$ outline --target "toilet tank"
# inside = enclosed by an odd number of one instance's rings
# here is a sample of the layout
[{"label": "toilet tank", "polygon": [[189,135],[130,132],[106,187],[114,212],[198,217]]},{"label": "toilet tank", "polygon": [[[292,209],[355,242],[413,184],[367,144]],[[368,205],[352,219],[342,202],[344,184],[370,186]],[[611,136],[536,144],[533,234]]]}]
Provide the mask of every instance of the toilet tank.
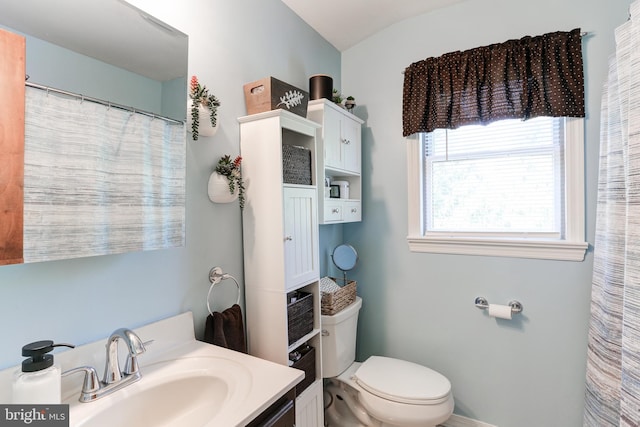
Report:
[{"label": "toilet tank", "polygon": [[358,314],[362,304],[361,297],[356,297],[356,301],[341,311],[331,316],[321,315],[322,327],[322,374],[323,378],[331,378],[337,376],[347,369],[355,360],[356,339]]}]

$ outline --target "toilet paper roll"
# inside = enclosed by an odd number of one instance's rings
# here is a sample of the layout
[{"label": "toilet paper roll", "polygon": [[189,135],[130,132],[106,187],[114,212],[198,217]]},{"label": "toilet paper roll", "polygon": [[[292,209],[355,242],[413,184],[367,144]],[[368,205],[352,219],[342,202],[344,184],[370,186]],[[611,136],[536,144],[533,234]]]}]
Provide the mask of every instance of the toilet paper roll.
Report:
[{"label": "toilet paper roll", "polygon": [[512,313],[511,306],[494,304],[489,304],[488,312],[490,316],[503,319],[512,319]]}]

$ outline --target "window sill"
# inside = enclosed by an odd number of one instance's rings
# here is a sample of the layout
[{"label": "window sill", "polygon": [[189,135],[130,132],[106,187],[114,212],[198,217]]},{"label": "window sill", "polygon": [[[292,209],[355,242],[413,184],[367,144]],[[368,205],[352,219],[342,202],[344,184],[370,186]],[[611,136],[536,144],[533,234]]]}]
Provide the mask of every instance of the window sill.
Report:
[{"label": "window sill", "polygon": [[574,242],[547,240],[504,239],[490,238],[443,237],[408,236],[407,241],[411,252],[471,255],[511,257],[552,260],[575,261],[583,261],[589,245],[585,242]]}]

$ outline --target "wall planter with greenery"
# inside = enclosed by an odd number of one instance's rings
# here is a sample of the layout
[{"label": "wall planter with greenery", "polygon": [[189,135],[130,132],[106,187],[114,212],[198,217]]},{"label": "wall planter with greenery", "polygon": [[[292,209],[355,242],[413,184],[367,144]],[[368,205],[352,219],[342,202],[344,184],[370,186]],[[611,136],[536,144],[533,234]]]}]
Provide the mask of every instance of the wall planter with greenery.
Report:
[{"label": "wall planter with greenery", "polygon": [[214,172],[210,175],[208,186],[208,192],[210,200],[217,203],[229,203],[239,198],[240,209],[244,208],[245,197],[244,194],[245,189],[240,168],[242,159],[239,155],[232,161],[230,155],[226,155],[220,158]]},{"label": "wall planter with greenery", "polygon": [[188,116],[188,123],[191,128],[192,136],[193,140],[198,140],[199,136],[212,136],[216,133],[218,128],[217,117],[217,109],[221,106],[220,102],[215,95],[209,94],[209,90],[198,82],[197,76],[193,75],[191,79],[188,106],[189,113]]}]

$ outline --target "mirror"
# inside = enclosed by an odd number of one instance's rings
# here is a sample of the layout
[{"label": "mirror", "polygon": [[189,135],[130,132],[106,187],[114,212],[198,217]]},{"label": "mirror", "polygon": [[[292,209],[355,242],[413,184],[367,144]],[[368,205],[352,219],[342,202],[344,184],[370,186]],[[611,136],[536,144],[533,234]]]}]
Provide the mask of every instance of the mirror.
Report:
[{"label": "mirror", "polygon": [[9,0],[3,1],[0,25],[8,30],[20,33],[27,38],[27,55],[26,60],[27,74],[31,82],[89,96],[184,121],[186,116],[188,36],[122,0],[57,0],[53,3],[40,0]]},{"label": "mirror", "polygon": [[341,244],[335,248],[332,254],[332,258],[333,262],[339,269],[343,271],[343,285],[348,283],[347,278],[347,272],[353,269],[357,263],[358,257],[356,250],[351,245],[345,244]]},{"label": "mirror", "polygon": [[[186,120],[188,37],[182,33],[122,0],[57,0],[53,2],[38,0],[3,0],[0,27],[26,37],[26,71],[28,82],[106,101],[182,122]],[[47,259],[62,259],[93,255],[61,252]],[[45,251],[54,252],[65,245],[53,240]],[[25,248],[30,242],[31,234],[25,234]],[[30,177],[25,169],[25,181]],[[124,250],[117,250],[109,253],[120,253]],[[25,146],[25,159],[29,149]],[[184,173],[181,178],[184,185]],[[25,258],[25,262],[33,261]]]}]

